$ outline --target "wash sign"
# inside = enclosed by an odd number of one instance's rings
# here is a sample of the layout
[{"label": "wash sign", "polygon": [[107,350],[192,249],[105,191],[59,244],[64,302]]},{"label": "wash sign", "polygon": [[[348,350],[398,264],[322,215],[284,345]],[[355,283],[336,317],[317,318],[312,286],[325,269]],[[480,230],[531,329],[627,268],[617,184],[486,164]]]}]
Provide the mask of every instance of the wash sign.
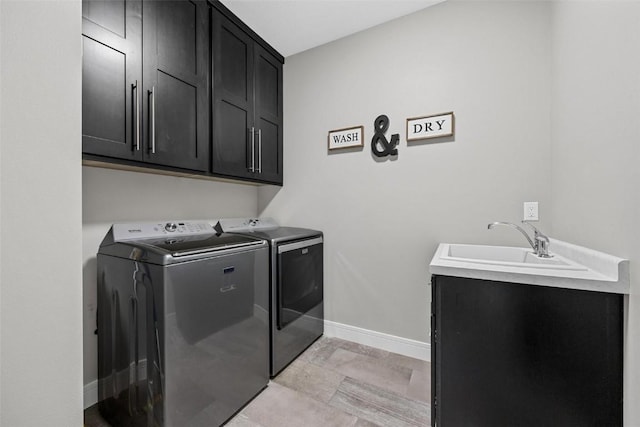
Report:
[{"label": "wash sign", "polygon": [[328,135],[328,149],[331,150],[345,148],[360,147],[364,145],[363,137],[364,139],[363,126],[360,126],[351,128],[335,130],[330,131]]},{"label": "wash sign", "polygon": [[452,136],[454,135],[454,113],[452,112],[437,115],[413,118],[407,119],[407,140],[408,142],[433,138]]}]

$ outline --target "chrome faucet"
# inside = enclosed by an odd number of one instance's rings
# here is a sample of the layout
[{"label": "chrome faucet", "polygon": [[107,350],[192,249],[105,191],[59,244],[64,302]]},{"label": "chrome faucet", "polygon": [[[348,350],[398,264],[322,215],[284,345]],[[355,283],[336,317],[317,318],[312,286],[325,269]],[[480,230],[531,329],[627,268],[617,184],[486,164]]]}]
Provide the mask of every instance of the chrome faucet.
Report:
[{"label": "chrome faucet", "polygon": [[488,224],[488,229],[492,229],[496,226],[506,226],[514,228],[522,233],[525,237],[537,256],[539,257],[548,258],[553,257],[548,252],[549,238],[545,235],[537,228],[528,222],[523,220],[522,223],[527,225],[533,229],[534,233],[534,239],[532,240],[526,231],[518,225],[507,222],[495,222]]}]

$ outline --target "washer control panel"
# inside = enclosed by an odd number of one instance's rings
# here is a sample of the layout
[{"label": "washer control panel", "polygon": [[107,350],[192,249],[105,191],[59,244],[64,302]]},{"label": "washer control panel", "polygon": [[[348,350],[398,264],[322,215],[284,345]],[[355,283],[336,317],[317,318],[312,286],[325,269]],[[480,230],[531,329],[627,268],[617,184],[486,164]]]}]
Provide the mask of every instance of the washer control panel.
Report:
[{"label": "washer control panel", "polygon": [[176,235],[186,235],[209,234],[216,232],[209,223],[203,222],[175,221],[167,221],[165,222],[129,224],[131,223],[113,224],[113,235],[114,241],[121,241],[135,239],[157,238],[158,237]]}]

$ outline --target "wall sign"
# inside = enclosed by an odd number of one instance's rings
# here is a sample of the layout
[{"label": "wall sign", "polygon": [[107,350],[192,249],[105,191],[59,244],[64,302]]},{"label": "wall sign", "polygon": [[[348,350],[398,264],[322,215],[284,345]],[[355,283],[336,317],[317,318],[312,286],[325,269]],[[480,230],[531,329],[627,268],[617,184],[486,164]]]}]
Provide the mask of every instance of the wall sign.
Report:
[{"label": "wall sign", "polygon": [[361,147],[364,145],[364,133],[363,126],[342,129],[329,131],[328,136],[328,150],[333,150],[346,148]]},{"label": "wall sign", "polygon": [[454,113],[452,112],[436,115],[413,118],[407,118],[407,142],[454,135]]},{"label": "wall sign", "polygon": [[397,148],[395,148],[399,141],[399,134],[393,134],[389,142],[384,134],[385,134],[388,129],[389,125],[389,118],[385,115],[380,115],[375,119],[374,124],[375,132],[371,142],[372,153],[378,157],[383,157],[391,155],[397,155],[398,153]]}]

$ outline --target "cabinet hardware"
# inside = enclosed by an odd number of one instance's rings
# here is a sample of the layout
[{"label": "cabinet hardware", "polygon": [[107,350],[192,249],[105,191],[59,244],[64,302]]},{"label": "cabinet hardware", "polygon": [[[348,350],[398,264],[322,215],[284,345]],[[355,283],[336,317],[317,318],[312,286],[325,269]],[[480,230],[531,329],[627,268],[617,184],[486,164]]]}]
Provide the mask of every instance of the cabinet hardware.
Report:
[{"label": "cabinet hardware", "polygon": [[249,167],[249,171],[251,172],[255,172],[255,128],[251,127],[250,131],[251,137],[251,166]]},{"label": "cabinet hardware", "polygon": [[138,80],[135,80],[135,84],[133,85],[133,89],[135,89],[135,139],[136,141],[135,146],[135,150],[138,151],[140,150],[140,118],[139,95],[139,89]]},{"label": "cabinet hardware", "polygon": [[150,123],[151,129],[151,153],[155,155],[155,98],[155,86],[152,86],[151,92],[150,90],[149,93],[151,99],[150,103],[151,109],[151,125]]},{"label": "cabinet hardware", "polygon": [[258,167],[257,171],[258,173],[262,173],[262,146],[261,129],[258,129]]}]

